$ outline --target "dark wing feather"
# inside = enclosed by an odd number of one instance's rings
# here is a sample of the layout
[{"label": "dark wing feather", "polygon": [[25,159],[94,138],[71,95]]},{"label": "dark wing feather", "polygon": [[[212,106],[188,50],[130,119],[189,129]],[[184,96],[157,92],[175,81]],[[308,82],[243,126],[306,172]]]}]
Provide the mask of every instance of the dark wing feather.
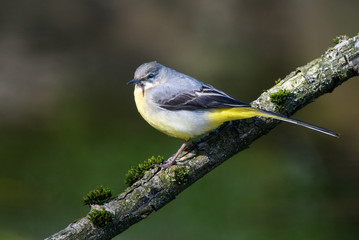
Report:
[{"label": "dark wing feather", "polygon": [[250,105],[237,100],[230,96],[208,85],[203,85],[200,89],[189,92],[182,93],[165,100],[163,98],[157,102],[159,105],[161,107],[168,110],[196,110],[216,108],[242,107],[249,107]]}]

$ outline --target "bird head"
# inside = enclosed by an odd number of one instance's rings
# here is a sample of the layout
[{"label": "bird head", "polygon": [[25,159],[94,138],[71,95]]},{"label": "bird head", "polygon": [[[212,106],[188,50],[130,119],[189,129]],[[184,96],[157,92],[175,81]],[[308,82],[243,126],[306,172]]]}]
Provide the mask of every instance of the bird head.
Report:
[{"label": "bird head", "polygon": [[128,82],[127,84],[136,84],[136,86],[140,86],[144,90],[152,87],[160,83],[163,78],[164,80],[165,71],[165,67],[155,61],[145,63],[139,66],[136,70],[134,75],[134,79]]}]

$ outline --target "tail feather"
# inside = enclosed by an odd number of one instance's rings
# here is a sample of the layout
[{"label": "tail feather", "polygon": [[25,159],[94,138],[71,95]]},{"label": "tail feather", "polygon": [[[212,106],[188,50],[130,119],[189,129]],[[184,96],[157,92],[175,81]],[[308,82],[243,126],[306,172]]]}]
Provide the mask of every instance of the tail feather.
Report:
[{"label": "tail feather", "polygon": [[218,126],[227,121],[242,119],[250,118],[258,116],[267,117],[284,121],[302,126],[322,133],[330,135],[330,136],[339,137],[339,134],[333,131],[320,127],[304,122],[290,118],[280,114],[269,111],[264,110],[250,107],[235,107],[233,108],[224,108],[216,109],[209,114],[211,122],[213,128]]},{"label": "tail feather", "polygon": [[339,137],[339,134],[333,131],[317,126],[301,121],[290,118],[287,117],[280,114],[264,110],[260,109],[256,109],[258,110],[258,116],[268,117],[291,123],[295,124],[314,130],[331,136],[338,137]]}]

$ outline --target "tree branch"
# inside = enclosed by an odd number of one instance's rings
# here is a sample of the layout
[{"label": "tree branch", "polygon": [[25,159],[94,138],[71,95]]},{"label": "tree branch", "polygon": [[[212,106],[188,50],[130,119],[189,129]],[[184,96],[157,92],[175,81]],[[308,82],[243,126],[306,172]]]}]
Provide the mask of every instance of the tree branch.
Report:
[{"label": "tree branch", "polygon": [[[232,156],[247,147],[255,140],[273,129],[279,122],[275,120],[264,118],[253,118],[245,120],[229,122],[223,125],[190,145],[187,149],[187,154],[180,159],[185,162],[188,174],[186,182],[180,184],[173,180],[177,165],[165,170],[153,169],[145,173],[144,177],[109,202],[103,205],[92,205],[92,211],[95,209],[100,210],[104,209],[114,215],[114,220],[108,225],[104,227],[96,227],[90,221],[88,215],[72,223],[66,228],[46,239],[110,239],[124,231],[132,225],[145,218],[154,211],[156,211],[171,201],[180,193],[203,176]],[[331,92],[346,80],[358,75],[359,57],[359,35],[349,39],[342,37],[340,42],[334,47],[329,49],[320,57],[297,69],[270,89],[262,94],[258,99],[252,102],[252,106],[268,110],[285,109],[283,114],[290,115],[322,95]],[[270,95],[280,90],[290,93],[280,109],[270,99]]]}]

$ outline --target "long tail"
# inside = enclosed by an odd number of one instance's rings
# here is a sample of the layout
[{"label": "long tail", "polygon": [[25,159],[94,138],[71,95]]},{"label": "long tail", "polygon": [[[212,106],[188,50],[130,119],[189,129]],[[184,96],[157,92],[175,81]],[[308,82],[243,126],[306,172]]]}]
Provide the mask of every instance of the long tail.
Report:
[{"label": "long tail", "polygon": [[258,116],[268,117],[280,120],[291,123],[295,124],[314,130],[331,136],[338,137],[339,137],[339,134],[333,131],[317,126],[301,121],[290,118],[287,117],[280,114],[264,110],[260,109],[256,109],[258,114]]},{"label": "long tail", "polygon": [[333,131],[320,127],[304,122],[297,120],[289,118],[280,114],[260,109],[249,107],[236,107],[232,108],[217,109],[211,113],[210,112],[210,116],[213,126],[220,126],[223,122],[228,121],[249,118],[259,116],[272,118],[291,123],[295,124],[326,134],[331,135],[329,136],[339,137],[339,134]]}]

